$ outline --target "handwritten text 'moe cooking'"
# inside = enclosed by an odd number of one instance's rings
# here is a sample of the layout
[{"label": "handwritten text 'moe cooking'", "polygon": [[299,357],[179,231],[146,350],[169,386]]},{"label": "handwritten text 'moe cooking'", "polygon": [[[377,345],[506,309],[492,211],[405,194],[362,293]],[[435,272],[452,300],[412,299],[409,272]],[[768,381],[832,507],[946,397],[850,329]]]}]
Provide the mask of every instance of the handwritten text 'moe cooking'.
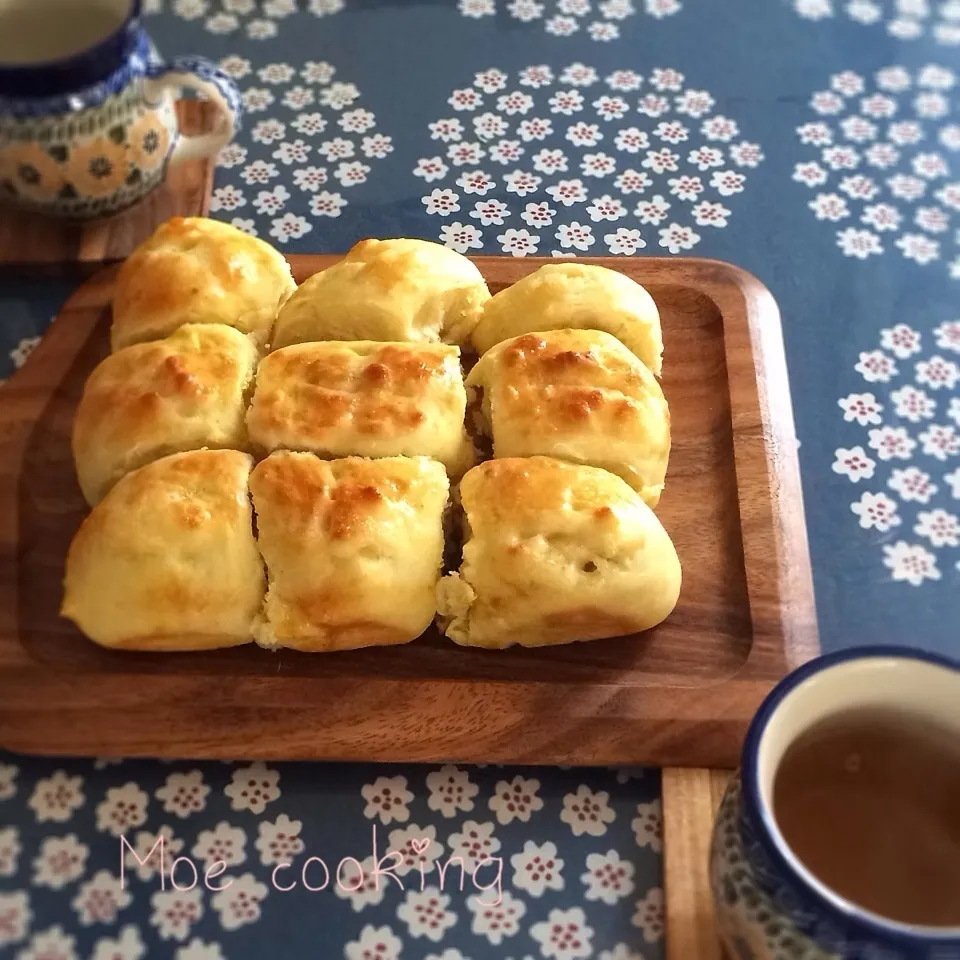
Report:
[{"label": "handwritten text 'moe cooking'", "polygon": [[[405,861],[405,855],[395,849],[378,858],[377,843],[377,827],[372,825],[372,865],[366,874],[358,859],[346,857],[340,860],[333,875],[323,858],[311,855],[301,865],[298,873],[293,863],[285,861],[274,865],[270,881],[277,891],[288,892],[300,886],[311,892],[324,891],[334,884],[346,893],[359,891],[372,878],[375,888],[379,892],[381,879],[395,883],[402,890],[406,889],[402,879],[394,871]],[[165,839],[161,834],[143,859],[122,834],[120,840],[120,873],[121,889],[125,889],[127,853],[141,866],[159,861],[161,889],[165,890],[168,877],[172,888],[182,892],[190,891],[201,882],[211,891],[225,891],[233,884],[232,877],[216,882],[228,869],[228,863],[218,859],[207,864],[201,874],[191,857],[177,856],[167,867]],[[462,893],[468,875],[476,891],[496,891],[496,899],[485,901],[477,897],[477,903],[483,906],[499,906],[502,900],[502,858],[485,855],[476,860],[472,871],[467,871],[463,857],[453,856],[442,863],[438,860],[433,864],[438,872],[440,889],[444,889],[449,872]],[[426,873],[431,869],[420,855],[428,849],[431,842],[429,838],[409,840],[409,849],[418,857],[421,892],[425,887]],[[491,882],[480,882],[481,871],[488,877],[493,874]]]}]

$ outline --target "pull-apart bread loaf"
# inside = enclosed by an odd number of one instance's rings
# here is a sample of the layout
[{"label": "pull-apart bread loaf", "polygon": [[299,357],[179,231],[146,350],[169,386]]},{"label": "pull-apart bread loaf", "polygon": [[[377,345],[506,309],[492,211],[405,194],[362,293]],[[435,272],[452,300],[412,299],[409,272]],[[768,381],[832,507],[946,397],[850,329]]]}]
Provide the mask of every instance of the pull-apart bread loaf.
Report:
[{"label": "pull-apart bread loaf", "polygon": [[279,312],[271,343],[273,350],[305,341],[358,340],[465,343],[490,295],[480,271],[469,259],[436,243],[413,239],[367,240],[357,243],[341,261],[307,279]]},{"label": "pull-apart bread loaf", "polygon": [[643,287],[622,273],[603,267],[574,263],[547,264],[501,291],[489,300],[472,335],[472,342],[478,354],[483,354],[501,341],[526,333],[572,328],[604,331],[616,337],[656,375],[660,375],[663,346],[659,313],[653,299]]},{"label": "pull-apart bread loaf", "polygon": [[129,346],[105,358],[89,376],[74,420],[72,446],[80,486],[89,504],[93,505],[126,473],[170,453],[206,447],[246,449],[247,443],[245,421],[246,407],[258,358],[257,349],[249,337],[223,324],[189,324],[162,340]]},{"label": "pull-apart bread loaf", "polygon": [[624,481],[607,471],[544,457],[488,460],[465,474],[460,486],[465,531],[462,564],[459,573],[444,577],[438,588],[438,613],[446,635],[459,644],[496,649],[513,645],[540,646],[634,634],[659,624],[674,610],[679,594],[682,573],[674,546],[654,513]]},{"label": "pull-apart bread loaf", "polygon": [[670,452],[670,422],[668,406],[658,381],[642,362],[612,335],[596,330],[568,329],[526,334],[499,343],[484,354],[467,379],[469,408],[481,433],[493,440],[493,454],[498,458],[544,455],[604,468],[624,479],[651,507],[657,504],[662,491]]},{"label": "pull-apart bread loaf", "polygon": [[67,553],[62,615],[72,620],[91,639],[104,646],[140,650],[196,650],[250,643],[266,591],[263,564],[254,539],[252,510],[248,494],[248,477],[254,461],[248,454],[229,450],[202,450],[170,455],[124,476],[84,520]]},{"label": "pull-apart bread loaf", "polygon": [[176,218],[166,221],[124,262],[117,275],[113,305],[111,345],[115,351],[134,343],[163,338],[186,323],[222,323],[254,336],[261,346],[267,341],[279,308],[296,288],[287,261],[274,247],[227,224],[209,218]]},{"label": "pull-apart bread loaf", "polygon": [[426,456],[442,462],[455,479],[473,464],[473,448],[464,428],[466,397],[458,347],[443,344],[328,341],[290,345],[267,355],[260,364],[255,391],[247,420],[251,442],[261,451],[285,449],[313,452],[324,458],[346,457]]},{"label": "pull-apart bread loaf", "polygon": [[448,495],[448,480],[442,465],[426,458],[345,459],[326,462],[309,453],[279,451],[259,463],[251,475],[250,485],[257,516],[259,546],[267,566],[269,584],[259,642],[266,647],[288,647],[314,652],[406,643],[418,637],[432,623],[436,610],[436,586],[440,577],[444,544],[443,517]]}]

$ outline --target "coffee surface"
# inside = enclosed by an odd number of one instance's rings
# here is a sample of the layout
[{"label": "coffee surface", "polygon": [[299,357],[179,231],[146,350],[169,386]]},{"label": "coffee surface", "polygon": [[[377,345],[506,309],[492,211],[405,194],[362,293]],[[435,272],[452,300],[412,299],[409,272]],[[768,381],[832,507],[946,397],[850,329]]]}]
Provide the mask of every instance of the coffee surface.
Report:
[{"label": "coffee surface", "polygon": [[774,780],[773,811],[782,835],[798,859],[824,884],[849,901],[893,921],[916,925],[960,926],[960,736],[911,716],[887,711],[860,711],[835,716],[804,733],[784,754]]},{"label": "coffee surface", "polygon": [[124,22],[124,12],[116,0],[47,0],[43,2],[22,0],[9,4],[0,4],[0,65],[40,63],[77,54],[93,46],[116,30]]}]

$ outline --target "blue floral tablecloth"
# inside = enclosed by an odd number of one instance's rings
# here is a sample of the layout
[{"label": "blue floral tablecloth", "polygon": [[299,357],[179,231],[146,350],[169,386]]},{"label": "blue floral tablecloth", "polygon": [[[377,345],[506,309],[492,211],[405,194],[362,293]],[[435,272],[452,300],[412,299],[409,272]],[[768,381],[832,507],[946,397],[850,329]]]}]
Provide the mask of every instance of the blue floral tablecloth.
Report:
[{"label": "blue floral tablecloth", "polygon": [[[164,53],[198,52],[218,60],[242,88],[247,113],[242,133],[219,157],[211,212],[290,251],[339,252],[363,236],[413,235],[439,240],[463,252],[553,255],[697,255],[734,261],[767,283],[781,306],[797,426],[823,647],[902,642],[958,655],[960,526],[960,0],[308,0],[164,0],[147,4],[151,32]],[[348,960],[651,959],[663,956],[659,776],[650,771],[47,760],[2,754],[0,758],[0,956],[36,960],[157,958],[344,957]],[[21,364],[74,284],[0,274],[4,374]]]}]

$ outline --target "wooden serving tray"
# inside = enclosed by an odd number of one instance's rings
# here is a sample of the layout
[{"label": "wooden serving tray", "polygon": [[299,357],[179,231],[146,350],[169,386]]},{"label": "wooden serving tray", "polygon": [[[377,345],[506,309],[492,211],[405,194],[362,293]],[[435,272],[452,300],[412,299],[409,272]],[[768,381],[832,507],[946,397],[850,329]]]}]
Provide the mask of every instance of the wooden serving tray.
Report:
[{"label": "wooden serving tray", "polygon": [[[0,393],[0,747],[38,753],[214,758],[285,758],[606,764],[733,767],[748,720],[774,681],[819,650],[793,421],[777,306],[761,283],[735,267],[711,260],[640,258],[590,261],[622,271],[648,288],[661,310],[665,342],[663,386],[672,412],[673,447],[665,494],[657,511],[676,545],[685,573],[679,604],[667,622],[643,635],[553,648],[496,652],[460,648],[432,631],[411,645],[323,655],[245,647],[205,653],[153,654],[101,650],[58,615],[65,552],[86,508],[75,479],[69,443],[73,414],[87,375],[107,352],[114,267],[97,274],[74,294],[29,360]],[[476,258],[494,293],[543,264],[545,260]],[[300,281],[338,258],[294,255],[290,260]]]}]

